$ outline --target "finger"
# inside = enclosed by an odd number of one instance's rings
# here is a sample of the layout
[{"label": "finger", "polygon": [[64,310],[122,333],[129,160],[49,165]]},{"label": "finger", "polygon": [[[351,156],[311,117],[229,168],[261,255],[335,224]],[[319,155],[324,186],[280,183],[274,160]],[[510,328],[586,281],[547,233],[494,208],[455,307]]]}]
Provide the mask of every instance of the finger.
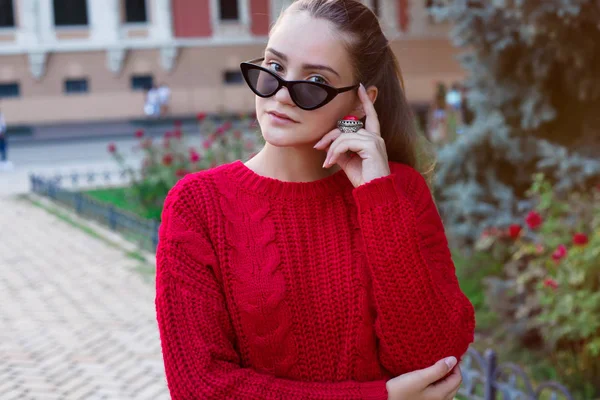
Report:
[{"label": "finger", "polygon": [[361,102],[366,116],[365,129],[378,135],[380,135],[380,126],[376,110],[373,103],[369,97],[364,86],[361,82],[358,92]]},{"label": "finger", "polygon": [[325,162],[326,165],[332,165],[336,163],[339,155],[349,151],[354,152],[359,154],[363,154],[367,151],[372,150],[376,150],[376,146],[372,140],[352,135],[355,137],[339,137],[330,147],[328,151],[328,155]]},{"label": "finger", "polygon": [[314,148],[321,150],[325,149],[343,133],[337,128],[333,130],[332,130],[323,136],[314,146]]},{"label": "finger", "polygon": [[345,169],[347,165],[351,160],[354,157],[358,157],[355,153],[351,152],[347,152],[345,153],[339,154],[336,160],[336,163],[343,169]]},{"label": "finger", "polygon": [[451,391],[448,396],[448,400],[454,400],[462,385],[462,377],[461,379],[456,386],[454,390]]},{"label": "finger", "polygon": [[458,360],[453,356],[438,361],[434,365],[427,368],[415,371],[413,373],[418,375],[423,381],[426,387],[431,385],[445,377],[456,364]]},{"label": "finger", "polygon": [[454,396],[458,391],[462,382],[462,375],[459,367],[456,367],[449,376],[445,378],[441,381],[435,383],[429,386],[424,392],[433,398],[453,399]]},{"label": "finger", "polygon": [[[328,155],[325,161],[332,165],[339,161],[331,159],[331,155],[340,143],[350,140],[359,139],[365,140],[369,143],[365,143],[364,148],[356,150],[348,150],[354,152],[362,152],[362,158],[366,158],[364,153],[372,151],[375,152],[385,153],[385,143],[382,138],[364,129],[361,129],[355,133],[349,134],[341,135],[333,142],[328,150]],[[337,151],[338,155],[342,153],[341,151]]]}]

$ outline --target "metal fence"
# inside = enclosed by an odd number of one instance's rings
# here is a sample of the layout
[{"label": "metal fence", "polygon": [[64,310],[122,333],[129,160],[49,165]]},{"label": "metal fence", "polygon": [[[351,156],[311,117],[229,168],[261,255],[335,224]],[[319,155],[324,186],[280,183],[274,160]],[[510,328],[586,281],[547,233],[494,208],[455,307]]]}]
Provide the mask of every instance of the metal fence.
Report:
[{"label": "metal fence", "polygon": [[158,233],[159,221],[145,219],[130,212],[118,209],[114,205],[102,202],[86,194],[81,190],[87,190],[122,186],[127,184],[130,180],[129,172],[111,171],[64,174],[58,174],[51,177],[44,177],[34,174],[30,175],[31,191],[35,193],[49,198],[74,210],[78,215],[98,222],[121,234],[128,239],[136,243],[141,247],[150,251],[154,251],[158,243]]},{"label": "metal fence", "polygon": [[[82,188],[104,188],[124,185],[129,181],[125,172],[107,171],[102,173],[69,174],[57,175],[52,177],[30,176],[31,190],[71,208],[80,215],[97,221],[135,241],[141,246],[151,251],[155,251],[158,241],[158,221],[144,219],[129,212],[116,209],[113,205],[100,202],[81,192]],[[463,377],[463,385],[458,393],[462,399],[477,400],[574,400],[567,388],[556,382],[545,382],[534,385],[522,368],[512,363],[498,363],[496,353],[492,350],[487,350],[483,356],[471,347],[463,358],[461,364],[461,370]]]},{"label": "metal fence", "polygon": [[523,369],[514,363],[498,363],[496,351],[488,349],[483,356],[476,349],[470,348],[465,355],[461,363],[461,370],[463,377],[463,385],[458,393],[464,398],[470,400],[570,400],[574,399],[567,388],[559,383],[551,381],[539,383],[534,385]]}]

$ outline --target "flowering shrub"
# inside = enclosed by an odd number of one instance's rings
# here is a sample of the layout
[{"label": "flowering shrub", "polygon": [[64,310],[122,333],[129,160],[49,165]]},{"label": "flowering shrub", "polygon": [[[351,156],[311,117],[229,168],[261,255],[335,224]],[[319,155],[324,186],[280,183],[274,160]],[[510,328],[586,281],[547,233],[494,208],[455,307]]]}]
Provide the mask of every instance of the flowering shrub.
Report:
[{"label": "flowering shrub", "polygon": [[[168,190],[180,179],[190,173],[202,170],[239,159],[244,160],[257,152],[262,144],[262,137],[251,126],[252,118],[242,115],[235,127],[231,121],[226,121],[220,124],[216,124],[206,120],[206,114],[198,114],[197,119],[200,125],[202,143],[195,147],[185,136],[180,123],[175,123],[174,130],[166,132],[158,141],[146,136],[142,130],[135,131],[135,136],[139,141],[138,147],[145,153],[139,172],[128,166],[124,157],[113,143],[108,145],[108,150],[113,156],[122,170],[128,174],[131,184],[128,190],[128,196],[155,218],[159,219],[163,202]],[[199,136],[193,136],[194,141]]]},{"label": "flowering shrub", "polygon": [[517,339],[522,346],[542,350],[549,356],[553,365],[566,381],[577,382],[578,387],[583,387],[581,380],[593,383],[595,395],[600,395],[600,190],[593,190],[588,193],[571,193],[563,197],[557,195],[543,175],[537,174],[527,195],[537,207],[529,211],[522,224],[513,224],[505,229],[487,230],[477,243],[476,248],[482,251],[488,251],[505,264],[501,276],[487,278],[487,298],[492,300],[489,307],[497,313],[509,339]]}]

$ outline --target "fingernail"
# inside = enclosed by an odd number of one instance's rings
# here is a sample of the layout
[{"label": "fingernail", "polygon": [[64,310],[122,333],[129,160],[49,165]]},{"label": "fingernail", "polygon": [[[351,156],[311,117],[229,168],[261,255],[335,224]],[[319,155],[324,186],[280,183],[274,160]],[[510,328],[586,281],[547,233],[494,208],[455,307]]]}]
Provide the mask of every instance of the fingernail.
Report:
[{"label": "fingernail", "polygon": [[456,364],[457,363],[457,359],[456,358],[452,356],[453,357],[446,358],[444,361],[448,367],[448,369],[452,369]]},{"label": "fingernail", "polygon": [[360,88],[363,90],[365,90],[365,88],[363,84],[361,82],[360,84]]}]

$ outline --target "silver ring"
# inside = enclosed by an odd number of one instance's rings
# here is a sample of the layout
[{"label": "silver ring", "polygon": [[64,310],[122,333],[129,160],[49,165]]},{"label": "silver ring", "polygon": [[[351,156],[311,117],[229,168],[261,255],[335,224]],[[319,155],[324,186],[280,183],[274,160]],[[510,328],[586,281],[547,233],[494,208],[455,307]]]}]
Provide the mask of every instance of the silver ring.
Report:
[{"label": "silver ring", "polygon": [[363,123],[359,120],[352,120],[344,119],[342,120],[338,120],[337,122],[337,126],[339,130],[343,133],[355,133],[359,131],[359,130],[363,128]]}]

